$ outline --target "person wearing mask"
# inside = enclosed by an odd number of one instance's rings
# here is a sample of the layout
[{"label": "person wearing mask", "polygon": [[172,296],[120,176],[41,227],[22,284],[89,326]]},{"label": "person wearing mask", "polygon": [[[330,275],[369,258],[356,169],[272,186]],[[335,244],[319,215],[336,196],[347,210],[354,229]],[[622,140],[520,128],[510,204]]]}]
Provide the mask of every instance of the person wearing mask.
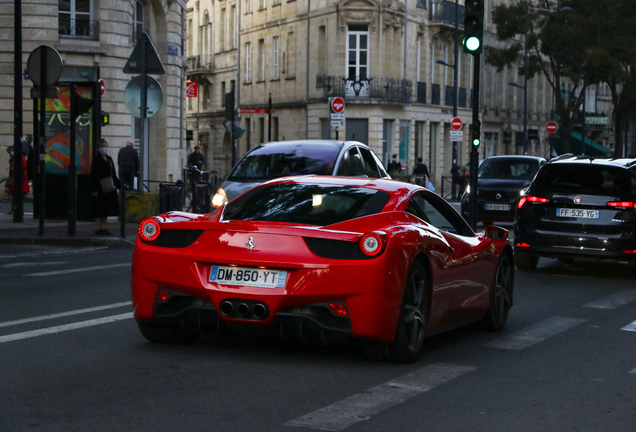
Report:
[{"label": "person wearing mask", "polygon": [[25,137],[27,138],[21,138],[22,148],[22,152],[25,157],[28,157],[30,150],[31,152],[32,146],[33,136],[29,134]]},{"label": "person wearing mask", "polygon": [[127,190],[132,190],[134,185],[134,177],[139,175],[139,158],[137,150],[134,148],[134,144],[132,140],[128,140],[125,147],[121,148],[118,154],[119,177],[121,181],[125,186]]},{"label": "person wearing mask", "polygon": [[96,225],[95,235],[113,235],[106,228],[106,224],[108,216],[118,216],[120,213],[117,190],[122,186],[117,176],[113,160],[108,154],[108,144],[105,139],[101,139],[98,146],[98,154],[94,157],[91,167],[91,187],[93,202],[93,213]]}]

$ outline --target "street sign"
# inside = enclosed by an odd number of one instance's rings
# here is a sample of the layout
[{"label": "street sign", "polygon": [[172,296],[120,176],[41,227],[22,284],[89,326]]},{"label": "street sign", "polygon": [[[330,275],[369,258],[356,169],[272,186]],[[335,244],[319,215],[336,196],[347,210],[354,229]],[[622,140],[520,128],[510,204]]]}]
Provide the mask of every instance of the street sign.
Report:
[{"label": "street sign", "polygon": [[331,126],[334,127],[344,127],[345,123],[345,121],[343,120],[331,120]]},{"label": "street sign", "polygon": [[546,124],[546,131],[550,134],[555,133],[558,129],[558,125],[555,121],[551,121]]},{"label": "street sign", "polygon": [[458,131],[462,129],[463,124],[461,119],[457,117],[456,117],[451,120],[451,126],[454,130]]},{"label": "street sign", "polygon": [[145,62],[146,64],[145,73],[161,75],[165,74],[165,69],[153,44],[147,32],[143,31],[139,36],[139,38],[130,56],[123,69],[123,72],[127,74],[133,74],[142,73],[142,54],[145,54]]},{"label": "street sign", "polygon": [[343,113],[343,112],[345,108],[345,103],[342,97],[333,97],[329,98],[329,102],[330,110],[331,113]]},{"label": "street sign", "polygon": [[[46,98],[53,99],[58,98],[59,94],[59,89],[56,87],[47,87],[45,88]],[[41,93],[40,87],[33,87],[30,89],[30,93],[31,99],[39,99],[40,97],[40,91]]]},{"label": "street sign", "polygon": [[[162,105],[163,101],[163,92],[160,84],[153,76],[146,76],[147,107],[146,118],[150,118],[158,112]],[[141,118],[141,76],[137,76],[129,82],[125,89],[124,100],[127,108],[136,118]]]},{"label": "street sign", "polygon": [[[42,81],[44,81],[44,86],[49,86],[55,84],[61,76],[63,65],[62,57],[58,51],[50,46],[42,45],[31,52],[27,61],[27,71],[30,79],[35,85],[40,86]],[[41,64],[42,55],[45,55],[45,65]]]},{"label": "street sign", "polygon": [[538,140],[539,138],[539,136],[538,129],[528,129],[527,132],[527,139],[530,140]]},{"label": "street sign", "polygon": [[333,120],[345,120],[345,116],[344,113],[330,113],[330,119]]},{"label": "street sign", "polygon": [[105,92],[105,81],[103,79],[99,79],[98,81],[100,86],[100,95],[103,96],[104,96]]},{"label": "street sign", "polygon": [[[242,107],[237,109],[238,114],[267,114],[268,112],[267,108],[256,108]],[[276,112],[275,108],[270,110],[271,114]]]},{"label": "street sign", "polygon": [[463,141],[463,131],[459,130],[451,130],[450,133],[450,141],[453,142],[459,142]]},{"label": "street sign", "polygon": [[186,96],[189,97],[198,97],[198,83],[194,81],[187,81],[186,84]]}]

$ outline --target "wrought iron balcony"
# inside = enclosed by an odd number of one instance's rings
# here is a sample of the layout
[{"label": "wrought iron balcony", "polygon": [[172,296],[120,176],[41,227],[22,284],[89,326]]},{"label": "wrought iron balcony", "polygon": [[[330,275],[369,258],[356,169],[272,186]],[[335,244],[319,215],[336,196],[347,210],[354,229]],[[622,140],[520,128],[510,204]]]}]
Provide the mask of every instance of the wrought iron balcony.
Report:
[{"label": "wrought iron balcony", "polygon": [[73,20],[60,16],[58,23],[59,36],[63,37],[82,38],[84,39],[99,40],[99,21],[79,20]]},{"label": "wrought iron balcony", "polygon": [[337,96],[357,99],[375,99],[403,103],[410,103],[412,100],[413,86],[412,81],[398,78],[376,77],[370,77],[362,79],[353,79],[343,76],[316,75],[316,87],[323,88],[324,98]]},{"label": "wrought iron balcony", "polygon": [[[430,2],[430,7],[429,20],[431,24],[438,23],[455,27],[454,26],[455,20],[455,3],[450,1],[445,0],[441,1],[437,0]],[[463,24],[465,12],[465,7],[461,5],[458,5],[458,24],[459,28],[463,28]]]},{"label": "wrought iron balcony", "polygon": [[211,54],[201,54],[194,56],[188,57],[186,63],[189,73],[195,71],[210,70],[214,70],[214,56]]}]

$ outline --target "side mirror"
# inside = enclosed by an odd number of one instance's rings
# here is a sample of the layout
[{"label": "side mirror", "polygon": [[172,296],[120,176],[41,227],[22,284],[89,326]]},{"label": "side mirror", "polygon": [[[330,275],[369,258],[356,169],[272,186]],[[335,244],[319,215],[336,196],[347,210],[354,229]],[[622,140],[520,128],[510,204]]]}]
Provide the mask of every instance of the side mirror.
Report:
[{"label": "side mirror", "polygon": [[491,225],[485,228],[485,236],[490,239],[495,240],[505,240],[508,238],[509,234],[508,230],[505,229],[497,226]]}]

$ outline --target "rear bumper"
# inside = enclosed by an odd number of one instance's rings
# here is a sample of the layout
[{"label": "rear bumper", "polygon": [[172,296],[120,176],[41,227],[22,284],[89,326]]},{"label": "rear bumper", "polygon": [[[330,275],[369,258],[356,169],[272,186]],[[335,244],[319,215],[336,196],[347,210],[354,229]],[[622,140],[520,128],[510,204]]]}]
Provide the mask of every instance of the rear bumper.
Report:
[{"label": "rear bumper", "polygon": [[[515,238],[515,246],[514,250],[515,254],[527,254],[555,258],[589,258],[603,260],[636,261],[636,254],[632,253],[623,253],[622,249],[618,250],[608,250],[607,248],[554,245],[533,246],[531,242],[522,238],[520,239]],[[520,242],[531,245],[526,247],[517,246]]]}]

